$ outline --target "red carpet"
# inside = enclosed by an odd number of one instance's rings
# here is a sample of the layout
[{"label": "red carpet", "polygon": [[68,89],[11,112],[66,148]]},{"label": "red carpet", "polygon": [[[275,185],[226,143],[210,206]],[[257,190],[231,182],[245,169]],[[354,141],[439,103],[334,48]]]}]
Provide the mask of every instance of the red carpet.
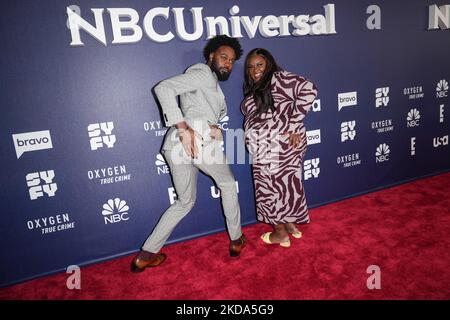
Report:
[{"label": "red carpet", "polygon": [[[65,285],[68,274],[63,273],[0,289],[0,299],[231,299],[235,300],[262,299],[450,299],[450,173],[440,175],[335,203],[311,210],[311,224],[302,227],[304,238],[292,240],[291,248],[263,244],[258,237],[270,228],[265,224],[255,224],[244,228],[249,244],[238,259],[228,258],[228,238],[224,232],[181,243],[170,245],[162,250],[169,256],[162,266],[137,274],[129,273],[129,266],[132,256],[125,257],[81,268],[81,290],[68,290]],[[369,290],[366,285],[369,275],[366,271],[369,265],[378,265],[381,270],[381,289]]]}]

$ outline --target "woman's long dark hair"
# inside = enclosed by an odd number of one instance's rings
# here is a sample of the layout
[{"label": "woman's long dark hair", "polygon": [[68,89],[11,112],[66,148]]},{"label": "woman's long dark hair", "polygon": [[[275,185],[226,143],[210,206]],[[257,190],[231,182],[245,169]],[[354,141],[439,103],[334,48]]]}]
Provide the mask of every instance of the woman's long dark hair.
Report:
[{"label": "woman's long dark hair", "polygon": [[[282,70],[277,64],[270,52],[265,49],[261,48],[255,48],[248,53],[246,57],[245,63],[244,78],[245,78],[244,85],[244,98],[252,95],[255,101],[257,108],[259,114],[267,112],[269,109],[274,110],[274,102],[271,91],[271,80],[274,72]],[[257,55],[261,56],[265,59],[266,63],[266,68],[262,77],[256,84],[249,75],[248,63],[250,59],[253,55]]]}]

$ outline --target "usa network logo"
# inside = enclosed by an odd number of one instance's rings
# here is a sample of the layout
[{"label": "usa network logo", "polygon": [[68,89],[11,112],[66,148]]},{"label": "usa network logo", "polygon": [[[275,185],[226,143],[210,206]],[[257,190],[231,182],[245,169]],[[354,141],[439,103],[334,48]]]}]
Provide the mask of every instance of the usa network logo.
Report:
[{"label": "usa network logo", "polygon": [[12,136],[15,148],[17,159],[19,159],[23,153],[33,151],[48,149],[52,149],[53,147],[51,138],[49,130],[44,130],[42,131],[29,132],[18,134],[13,134]]},{"label": "usa network logo", "polygon": [[436,90],[436,97],[439,98],[447,97],[448,95],[448,90],[449,88],[448,83],[444,78],[437,83]]}]

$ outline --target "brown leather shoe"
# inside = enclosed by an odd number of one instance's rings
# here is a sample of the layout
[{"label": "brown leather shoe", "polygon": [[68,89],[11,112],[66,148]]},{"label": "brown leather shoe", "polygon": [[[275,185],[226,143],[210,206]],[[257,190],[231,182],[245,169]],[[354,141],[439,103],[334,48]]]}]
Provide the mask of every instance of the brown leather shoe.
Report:
[{"label": "brown leather shoe", "polygon": [[231,257],[238,257],[243,248],[246,246],[247,240],[244,234],[242,234],[241,237],[236,240],[231,241],[230,244],[229,252]]},{"label": "brown leather shoe", "polygon": [[141,250],[138,255],[134,258],[131,264],[131,272],[136,273],[142,272],[143,271],[148,267],[154,267],[158,266],[163,263],[166,259],[166,255],[162,253],[152,253],[147,251]]}]

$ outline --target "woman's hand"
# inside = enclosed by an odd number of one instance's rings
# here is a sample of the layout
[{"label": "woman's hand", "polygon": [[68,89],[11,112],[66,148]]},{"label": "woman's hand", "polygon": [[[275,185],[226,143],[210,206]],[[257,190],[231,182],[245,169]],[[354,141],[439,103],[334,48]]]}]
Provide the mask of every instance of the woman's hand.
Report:
[{"label": "woman's hand", "polygon": [[304,137],[305,134],[303,133],[294,133],[287,132],[282,134],[283,135],[289,135],[289,145],[288,143],[289,148],[300,148],[301,142]]}]

